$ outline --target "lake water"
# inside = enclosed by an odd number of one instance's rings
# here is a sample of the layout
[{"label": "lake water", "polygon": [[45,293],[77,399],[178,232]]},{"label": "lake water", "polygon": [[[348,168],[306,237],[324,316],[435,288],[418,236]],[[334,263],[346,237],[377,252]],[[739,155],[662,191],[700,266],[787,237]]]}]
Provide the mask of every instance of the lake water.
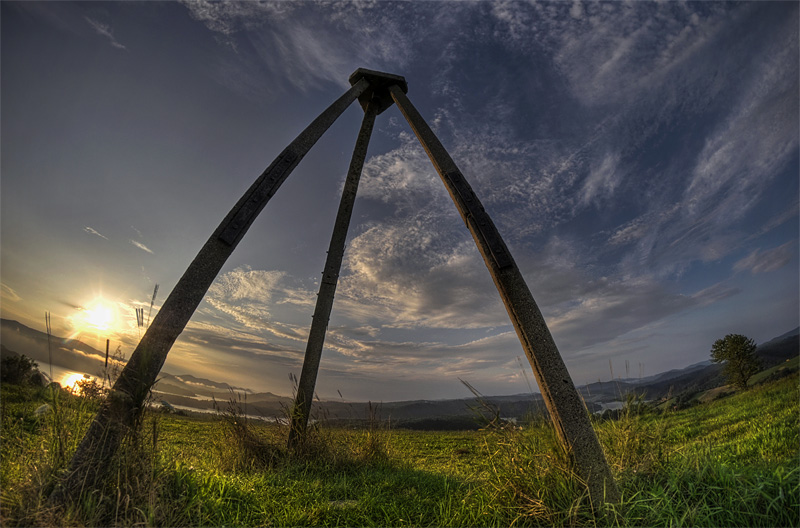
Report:
[{"label": "lake water", "polygon": [[104,381],[99,377],[82,372],[54,365],[50,366],[47,362],[37,361],[39,371],[51,378],[51,371],[52,373],[52,380],[58,382],[62,387],[69,388],[73,388],[76,382],[85,379],[93,379],[102,385]]},{"label": "lake water", "polygon": [[[104,386],[103,380],[99,377],[75,370],[53,365],[52,368],[52,379],[65,388],[74,389],[77,382],[84,379],[93,379]],[[191,412],[210,413],[215,413],[216,411],[212,409],[201,409],[188,406],[173,404],[174,408]],[[247,414],[246,416],[251,419],[272,422],[284,422],[285,418],[267,417]],[[51,366],[48,362],[37,361],[39,371],[50,377],[51,373]],[[200,396],[193,397],[199,400],[210,400],[213,398]],[[159,405],[161,398],[156,394],[155,401],[155,406]]]},{"label": "lake water", "polygon": [[[267,417],[259,415],[245,414],[243,415],[249,419],[251,419],[275,423],[280,423],[288,425],[288,423],[286,419],[282,417]],[[172,404],[175,409],[206,414],[214,414],[218,412],[213,409],[199,409],[184,405]],[[309,420],[309,424],[315,422],[315,420]]]}]

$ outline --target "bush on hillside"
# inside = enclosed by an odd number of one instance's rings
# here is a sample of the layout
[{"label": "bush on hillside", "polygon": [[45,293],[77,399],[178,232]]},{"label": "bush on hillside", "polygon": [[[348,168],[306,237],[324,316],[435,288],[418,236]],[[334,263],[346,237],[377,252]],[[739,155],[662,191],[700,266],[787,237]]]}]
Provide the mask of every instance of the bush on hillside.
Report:
[{"label": "bush on hillside", "polygon": [[29,382],[31,378],[34,374],[38,374],[38,364],[33,360],[23,355],[11,355],[2,357],[0,368],[0,379],[3,383],[20,384]]}]

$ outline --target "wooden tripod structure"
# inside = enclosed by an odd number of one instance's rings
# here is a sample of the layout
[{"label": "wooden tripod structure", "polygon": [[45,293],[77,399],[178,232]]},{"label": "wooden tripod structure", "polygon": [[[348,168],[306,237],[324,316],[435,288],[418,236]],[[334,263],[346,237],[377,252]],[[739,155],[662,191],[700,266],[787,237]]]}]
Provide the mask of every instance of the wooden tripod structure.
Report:
[{"label": "wooden tripod structure", "polygon": [[293,447],[302,441],[308,422],[324,341],[343,255],[346,235],[368,144],[376,116],[394,104],[398,106],[434,165],[475,242],[494,281],[532,368],[562,444],[571,457],[576,473],[586,484],[593,505],[619,501],[619,493],[603,452],[589,420],[588,413],[573,383],[541,313],[505,243],[475,193],[443,146],[406,95],[408,88],[404,77],[359,68],[350,77],[351,88],[324,111],[278,156],[240,199],[207,241],[168,297],[129,360],[71,460],[69,474],[51,496],[53,502],[62,501],[73,490],[100,477],[104,461],[115,454],[126,431],[135,425],[148,392],[155,381],[172,345],[182,331],[225,262],[269,200],[319,138],[348,106],[357,99],[365,112],[354,150],[335,223],[309,336],[305,358],[291,419],[289,446]]}]

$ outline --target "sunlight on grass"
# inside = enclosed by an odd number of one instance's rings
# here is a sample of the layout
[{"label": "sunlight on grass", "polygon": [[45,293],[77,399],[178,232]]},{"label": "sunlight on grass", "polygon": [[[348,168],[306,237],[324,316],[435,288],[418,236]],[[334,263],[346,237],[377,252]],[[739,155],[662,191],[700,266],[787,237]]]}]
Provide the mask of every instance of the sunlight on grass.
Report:
[{"label": "sunlight on grass", "polygon": [[796,376],[690,409],[662,413],[647,409],[595,424],[623,494],[622,503],[594,515],[547,421],[541,421],[524,428],[458,432],[319,429],[315,448],[298,457],[284,452],[285,431],[275,424],[253,423],[251,434],[276,449],[267,463],[251,463],[235,449],[225,423],[216,417],[194,418],[150,413],[110,487],[101,493],[88,495],[59,517],[47,517],[46,498],[52,482],[90,420],[97,403],[64,392],[58,401],[58,423],[54,415],[36,416],[34,411],[49,399],[42,390],[3,385],[0,513],[5,526],[48,524],[96,525],[387,526],[513,526],[572,525],[660,526],[673,525],[712,526],[732,525],[797,526],[800,522],[799,392]]}]

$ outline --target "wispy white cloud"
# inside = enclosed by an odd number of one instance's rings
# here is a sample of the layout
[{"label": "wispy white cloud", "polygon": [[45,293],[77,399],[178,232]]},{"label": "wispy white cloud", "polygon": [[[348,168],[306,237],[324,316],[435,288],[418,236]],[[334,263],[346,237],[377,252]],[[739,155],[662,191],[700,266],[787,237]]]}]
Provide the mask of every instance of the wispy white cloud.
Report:
[{"label": "wispy white cloud", "polygon": [[[705,140],[685,181],[671,174],[677,184],[683,182],[681,195],[673,195],[677,202],[656,204],[655,210],[660,212],[647,214],[653,222],[643,227],[651,242],[648,246],[639,246],[642,259],[653,264],[660,262],[667,268],[680,269],[693,260],[715,261],[738,250],[749,240],[741,232],[754,229],[750,223],[743,224],[754,209],[763,203],[763,194],[797,156],[798,146],[798,98],[797,65],[785,48],[797,50],[789,43],[796,36],[777,40],[776,46],[759,50],[753,73],[741,86],[738,96],[730,102],[722,120]],[[781,222],[766,221],[759,233],[779,225],[792,212],[780,215]]]},{"label": "wispy white cloud", "polygon": [[[393,8],[355,3],[239,2],[213,2],[203,1],[183,2],[192,17],[223,37],[223,41],[234,54],[220,59],[218,65],[221,81],[240,91],[260,90],[261,94],[274,93],[276,86],[288,85],[296,89],[307,90],[328,82],[347,87],[347,75],[359,67],[378,69],[397,69],[406,64],[414,47],[414,25],[397,15],[408,7],[393,3]],[[238,63],[239,67],[225,67],[226,63]]]},{"label": "wispy white cloud", "polygon": [[210,287],[205,300],[214,310],[214,315],[230,318],[248,332],[267,333],[276,338],[296,342],[305,339],[308,331],[307,327],[272,320],[272,311],[276,306],[295,307],[310,313],[313,308],[315,295],[301,286],[290,285],[291,280],[286,272],[279,271],[257,270],[244,266],[223,274]]},{"label": "wispy white cloud", "polygon": [[20,296],[16,292],[13,288],[3,283],[0,283],[0,298],[6,301],[11,302],[16,302],[22,300]]},{"label": "wispy white cloud", "polygon": [[224,324],[224,325],[192,320],[180,338],[192,345],[217,351],[227,351],[231,354],[243,357],[253,357],[270,358],[270,360],[283,358],[294,363],[301,352],[300,347],[295,344],[287,345],[276,340],[265,337],[247,328],[239,329],[234,325]]},{"label": "wispy white cloud", "polygon": [[719,222],[727,223],[743,216],[758,199],[760,190],[777,175],[790,158],[796,155],[798,146],[798,129],[796,119],[798,112],[798,90],[797,69],[786,71],[786,64],[791,63],[791,44],[788,39],[782,43],[787,49],[774,49],[772,56],[764,56],[748,86],[728,117],[706,141],[685,194],[688,212],[693,213],[707,209],[712,202]]},{"label": "wispy white cloud", "polygon": [[276,271],[254,270],[248,267],[241,267],[222,276],[212,285],[209,292],[217,296],[236,301],[241,300],[255,300],[267,303],[271,298],[277,284],[285,276],[284,272]]},{"label": "wispy white cloud", "polygon": [[427,156],[416,138],[407,132],[401,132],[397,137],[401,145],[387,152],[370,157],[364,164],[362,182],[359,189],[359,198],[377,200],[388,204],[402,214],[409,214],[424,207],[429,207],[435,210],[450,211],[444,207],[449,199],[446,191]]},{"label": "wispy white cloud", "polygon": [[763,251],[756,249],[745,257],[739,260],[733,265],[733,269],[737,271],[748,271],[753,274],[764,273],[778,270],[788,264],[796,254],[796,242],[789,242],[775,248]]},{"label": "wispy white cloud", "polygon": [[283,20],[294,11],[296,5],[292,2],[220,2],[208,0],[193,0],[191,1],[180,1],[189,11],[193,18],[202,22],[211,30],[226,35],[231,35],[242,29],[254,29],[266,20],[272,19],[277,20]]},{"label": "wispy white cloud", "polygon": [[659,226],[667,223],[673,221],[673,216],[679,209],[679,204],[675,204],[671,207],[666,207],[657,211],[650,211],[629,221],[622,225],[616,227],[613,231],[608,240],[613,245],[622,245],[638,241],[652,236],[654,232],[654,226]]},{"label": "wispy white cloud", "polygon": [[[552,54],[577,101],[599,116],[614,114],[583,139],[575,154],[564,157],[578,182],[546,195],[569,209],[557,222],[563,224],[602,197],[613,198],[605,206],[613,209],[618,201],[635,193],[642,212],[608,231],[611,245],[618,248],[633,243],[619,259],[625,273],[681,273],[693,260],[714,261],[738,249],[745,240],[738,225],[761,201],[761,194],[797,154],[797,23],[789,17],[772,26],[773,39],[761,39],[750,31],[745,42],[736,37],[736,28],[747,25],[756,7],[742,4],[731,10],[713,4],[702,9],[682,4],[536,4],[529,16],[496,8],[498,20],[515,28],[505,35],[508,45],[534,52],[534,45]],[[680,122],[692,122],[717,125],[714,131],[699,143],[689,142],[651,169],[638,150]],[[728,86],[720,80],[741,75],[743,62],[750,66],[740,82]],[[521,24],[526,16],[537,23]],[[570,195],[582,198],[577,203]],[[721,55],[721,48],[731,51]]]},{"label": "wispy white cloud", "polygon": [[142,250],[148,253],[153,254],[155,253],[152,250],[142,243],[132,239],[131,240],[130,238],[129,243]]},{"label": "wispy white cloud", "polygon": [[227,273],[218,278],[211,286],[206,297],[206,302],[217,310],[233,317],[238,323],[251,328],[258,328],[270,319],[270,303],[278,283],[286,273],[274,271],[255,270],[245,267]]},{"label": "wispy white cloud", "polygon": [[127,47],[118,42],[110,26],[87,16],[84,17],[87,22],[98,34],[107,38],[112,46],[119,49],[127,50]]},{"label": "wispy white cloud", "polygon": [[611,195],[618,186],[623,176],[619,169],[619,156],[615,153],[608,153],[602,160],[599,165],[591,169],[589,175],[584,181],[581,193],[581,201],[585,204],[595,203]]},{"label": "wispy white cloud", "polygon": [[728,298],[741,292],[741,291],[738,287],[732,286],[723,281],[715,284],[698,292],[691,296],[694,301],[700,306],[705,306]]},{"label": "wispy white cloud", "polygon": [[670,293],[658,283],[642,279],[637,281],[605,281],[591,294],[571,300],[563,310],[548,321],[552,332],[559,337],[559,344],[567,351],[576,351],[599,343],[603,343],[658,320],[686,309],[696,304],[691,297]]},{"label": "wispy white cloud", "polygon": [[481,379],[487,381],[494,378],[504,378],[510,375],[509,370],[517,370],[516,357],[520,349],[516,334],[512,331],[494,333],[489,336],[455,344],[442,341],[401,340],[393,341],[377,339],[353,339],[344,328],[330,328],[326,347],[339,354],[335,358],[338,369],[354,373],[385,377],[390,372],[393,379],[408,377],[420,380],[448,379],[453,380],[460,376],[474,377],[479,371]]},{"label": "wispy white cloud", "polygon": [[566,3],[533,3],[528,7],[515,2],[496,3],[492,13],[509,31],[501,34],[508,45],[528,52],[543,51],[553,57],[568,82],[573,94],[584,104],[591,106],[630,102],[633,95],[638,99],[641,93],[657,86],[683,66],[704,43],[715,35],[728,13],[714,6],[695,11],[680,3],[648,3],[644,4],[580,2]]},{"label": "wispy white cloud", "polygon": [[84,231],[90,234],[95,235],[106,240],[108,240],[108,238],[97,231],[93,228],[88,226],[84,226]]},{"label": "wispy white cloud", "polygon": [[392,222],[375,224],[352,240],[346,254],[345,266],[347,274],[341,278],[337,294],[337,308],[352,317],[370,319],[381,318],[384,326],[400,328],[480,328],[508,324],[507,318],[487,271],[473,242],[465,228],[453,231],[453,227],[461,226],[442,224],[435,215],[419,214],[408,218],[393,218]]}]

